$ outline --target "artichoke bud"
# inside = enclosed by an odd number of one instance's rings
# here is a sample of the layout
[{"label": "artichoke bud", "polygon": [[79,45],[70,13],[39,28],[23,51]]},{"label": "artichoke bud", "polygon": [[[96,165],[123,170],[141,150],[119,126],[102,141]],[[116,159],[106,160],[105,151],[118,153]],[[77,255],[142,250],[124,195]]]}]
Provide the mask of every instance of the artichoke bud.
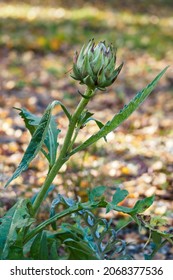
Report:
[{"label": "artichoke bud", "polygon": [[93,90],[97,88],[103,90],[108,86],[109,86],[114,82],[122,68],[123,64],[122,64],[115,70],[116,60],[116,55],[112,45],[106,46],[105,42],[100,42],[96,45],[93,39],[89,41],[87,46],[84,45],[81,50],[80,53],[76,52],[74,57],[73,64],[73,72],[71,76],[73,78],[81,83],[86,85]]}]

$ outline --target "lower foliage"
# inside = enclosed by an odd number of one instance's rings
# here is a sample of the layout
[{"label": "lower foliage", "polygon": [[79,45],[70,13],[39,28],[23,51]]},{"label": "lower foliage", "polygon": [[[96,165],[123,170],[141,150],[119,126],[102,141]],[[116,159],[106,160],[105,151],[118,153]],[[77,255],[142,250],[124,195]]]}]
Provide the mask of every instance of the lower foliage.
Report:
[{"label": "lower foliage", "polygon": [[[0,219],[0,258],[3,260],[7,259],[16,260],[63,260],[61,259],[75,260],[80,259],[80,260],[127,259],[133,259],[133,256],[128,254],[128,245],[125,240],[120,239],[118,236],[121,228],[117,229],[110,219],[109,221],[94,214],[98,209],[103,208],[107,214],[110,210],[126,213],[129,217],[128,223],[122,225],[122,228],[133,222],[137,223],[140,232],[142,227],[148,229],[150,233],[148,242],[153,246],[153,250],[150,255],[145,255],[145,259],[151,259],[166,242],[173,244],[173,233],[165,232],[159,230],[159,225],[163,225],[166,221],[162,218],[152,217],[149,222],[145,222],[145,216],[141,214],[152,205],[154,198],[153,196],[137,201],[132,208],[118,205],[128,196],[128,191],[117,188],[110,202],[106,201],[104,195],[106,188],[102,185],[89,191],[87,202],[76,201],[70,198],[65,197],[59,194],[52,202],[50,209],[50,218],[37,226],[36,221],[33,217],[32,205],[30,200],[26,199],[21,199],[8,211],[4,217]],[[62,221],[64,217],[68,217],[69,222]],[[63,210],[59,210],[63,205]]]}]

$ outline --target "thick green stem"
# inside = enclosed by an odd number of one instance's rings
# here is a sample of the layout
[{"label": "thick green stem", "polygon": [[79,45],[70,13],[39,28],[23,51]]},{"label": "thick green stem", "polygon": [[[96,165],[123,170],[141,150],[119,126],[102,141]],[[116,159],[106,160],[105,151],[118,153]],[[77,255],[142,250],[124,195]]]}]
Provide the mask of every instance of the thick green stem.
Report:
[{"label": "thick green stem", "polygon": [[71,140],[71,142],[68,148],[68,153],[70,153],[71,149],[72,149],[76,139],[78,135],[79,129],[77,128],[76,127],[74,135]]},{"label": "thick green stem", "polygon": [[[45,182],[42,187],[34,202],[33,207],[34,214],[36,214],[36,213],[40,206],[44,198],[46,193],[58,172],[62,166],[68,159],[69,157],[67,152],[73,135],[76,124],[82,112],[88,103],[90,99],[88,98],[82,98],[75,111],[72,117],[71,118],[66,136],[61,150],[58,158],[53,166],[49,172],[45,181]],[[90,97],[93,95],[93,90],[92,90],[88,88],[85,93],[85,96]]]},{"label": "thick green stem", "polygon": [[70,208],[66,209],[60,213],[59,213],[45,221],[39,225],[26,235],[26,237],[24,241],[24,245],[25,244],[37,234],[41,231],[46,227],[48,226],[55,221],[66,216],[81,210],[83,208],[79,205],[75,205]]},{"label": "thick green stem", "polygon": [[59,213],[56,214],[52,217],[45,221],[40,224],[35,228],[28,233],[25,238],[24,243],[25,244],[37,234],[45,228],[50,225],[54,222],[60,219],[61,219],[66,216],[84,209],[85,210],[89,210],[89,211],[96,208],[96,206],[100,208],[106,208],[107,204],[107,202],[105,201],[101,201],[97,204],[93,203],[94,204],[86,202],[79,204],[81,203],[79,203],[64,210]]}]

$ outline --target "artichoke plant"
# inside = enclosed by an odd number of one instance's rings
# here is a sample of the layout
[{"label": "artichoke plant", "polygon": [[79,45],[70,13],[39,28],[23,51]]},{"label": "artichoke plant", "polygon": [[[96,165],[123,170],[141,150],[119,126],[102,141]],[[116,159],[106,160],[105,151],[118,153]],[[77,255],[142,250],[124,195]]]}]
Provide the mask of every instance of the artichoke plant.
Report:
[{"label": "artichoke plant", "polygon": [[93,39],[89,41],[87,46],[83,46],[79,54],[77,51],[74,57],[73,68],[73,73],[71,77],[83,84],[87,85],[90,89],[96,89],[105,90],[105,88],[111,85],[116,79],[122,68],[123,63],[115,69],[116,61],[116,54],[114,50],[112,45],[106,46],[105,42],[100,42],[96,45]]}]

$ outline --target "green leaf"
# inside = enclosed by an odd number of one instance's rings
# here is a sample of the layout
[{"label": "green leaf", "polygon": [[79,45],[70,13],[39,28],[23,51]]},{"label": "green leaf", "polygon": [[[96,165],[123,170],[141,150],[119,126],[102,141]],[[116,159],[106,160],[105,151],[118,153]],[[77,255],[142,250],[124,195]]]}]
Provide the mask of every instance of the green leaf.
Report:
[{"label": "green leaf", "polygon": [[150,196],[152,197],[147,197],[141,200],[137,201],[135,205],[132,209],[131,214],[139,214],[144,212],[153,204],[154,200],[154,196]]},{"label": "green leaf", "polygon": [[[47,133],[45,138],[44,143],[47,148],[49,153],[47,154],[45,150],[42,147],[41,150],[45,156],[48,160],[51,166],[53,165],[56,159],[57,150],[58,146],[57,138],[60,131],[61,130],[57,129],[57,125],[53,116],[51,116],[49,125]],[[30,132],[32,136],[39,125],[40,121],[41,121],[41,117],[39,117],[31,113],[24,108],[22,109],[18,108],[14,108],[20,111],[19,115],[24,119],[25,125],[26,127]]]},{"label": "green leaf", "polygon": [[102,196],[106,189],[106,187],[104,186],[99,186],[97,187],[96,187],[88,191],[89,199],[91,202],[94,202],[96,198],[100,197],[101,196]]},{"label": "green leaf", "polygon": [[56,161],[57,149],[59,145],[58,141],[57,143],[58,134],[62,131],[58,129],[57,130],[57,126],[54,117],[52,117],[50,121],[49,128],[48,127],[48,132],[44,141],[45,144],[49,152],[48,156],[50,160],[50,166],[54,166],[53,165],[55,162]]},{"label": "green leaf", "polygon": [[84,240],[82,242],[76,241],[72,239],[68,238],[70,239],[65,240],[64,243],[67,247],[69,252],[69,255],[68,259],[73,260],[95,260],[97,259],[95,253],[87,244]]},{"label": "green leaf", "polygon": [[30,231],[27,235],[25,239],[25,243],[26,243],[30,240],[37,234],[43,230],[45,228],[53,223],[59,219],[63,218],[64,217],[72,214],[81,210],[82,210],[82,208],[79,203],[76,204],[56,214],[52,217],[46,220]]},{"label": "green leaf", "polygon": [[81,126],[86,124],[88,120],[88,119],[94,114],[88,111],[85,111],[85,113],[84,111],[82,115],[81,113],[81,116],[79,120],[79,125]]},{"label": "green leaf", "polygon": [[142,215],[140,216],[140,220],[141,220],[143,225],[147,228],[149,228],[149,230],[153,233],[154,231],[157,235],[158,234],[169,241],[172,245],[173,243],[173,234],[171,229],[167,231],[162,231],[158,228],[163,226],[165,226],[167,225],[167,221],[166,219],[159,216],[160,217],[155,216],[157,217],[151,217],[151,218],[148,223],[143,217],[146,217]]},{"label": "green leaf", "polygon": [[161,237],[160,233],[153,231],[151,235],[153,242],[157,245],[155,246],[159,246],[160,245],[162,240],[162,235]]},{"label": "green leaf", "polygon": [[128,191],[126,190],[122,190],[119,188],[117,188],[116,191],[113,196],[112,203],[112,204],[116,205],[122,201],[127,197],[128,193]]},{"label": "green leaf", "polygon": [[[75,215],[78,228],[82,231],[83,239],[87,242],[89,247],[94,251],[98,259],[104,259],[109,257],[109,259],[114,259],[125,253],[126,245],[125,241],[119,239],[118,240],[117,235],[113,225],[113,228],[111,224],[111,219],[108,223],[107,219],[99,218],[92,213],[91,211],[87,210],[82,210],[77,213],[78,217],[78,219]],[[84,225],[83,221],[84,219],[84,221],[86,225]]]},{"label": "green leaf", "polygon": [[37,235],[34,240],[31,247],[30,252],[30,256],[35,260],[47,260],[48,258],[48,250],[47,239],[46,232],[43,231],[38,234]]},{"label": "green leaf", "polygon": [[50,243],[49,246],[50,247],[49,254],[50,255],[49,259],[52,260],[56,260],[63,259],[63,256],[59,256],[57,250],[59,246],[57,245],[59,245],[57,241],[58,240],[51,239],[53,240],[49,239],[48,238],[48,243]]},{"label": "green leaf", "polygon": [[104,137],[112,131],[114,130],[124,121],[140,106],[149,95],[155,87],[168,68],[167,66],[165,69],[161,71],[149,85],[139,92],[136,95],[129,103],[128,105],[125,105],[123,109],[119,111],[119,113],[114,116],[111,121],[107,122],[97,133],[93,135],[89,138],[82,144],[77,147],[71,151],[70,156],[86,148],[92,144],[96,142],[103,137]]},{"label": "green leaf", "polygon": [[[114,205],[113,203],[108,203],[107,206],[107,212],[111,210],[115,210],[116,211],[125,213],[131,215],[133,217],[135,217],[136,214],[142,213],[149,208],[152,204],[154,200],[154,196],[150,196],[152,197],[147,197],[141,200],[137,201],[135,205],[131,208],[123,206]],[[124,194],[125,196],[125,193]]]},{"label": "green leaf", "polygon": [[36,156],[41,149],[47,133],[51,117],[52,105],[50,104],[47,108],[43,116],[42,117],[40,122],[38,126],[34,132],[31,140],[20,163],[19,165],[11,177],[7,182],[5,186],[6,187],[8,186],[10,182],[16,178],[24,171],[28,168],[28,166],[30,163]]},{"label": "green leaf", "polygon": [[32,217],[31,201],[27,200],[21,199],[23,200],[20,200],[8,211],[4,217],[0,219],[0,259],[19,259],[23,257],[23,241],[26,230],[35,220]]},{"label": "green leaf", "polygon": [[[55,208],[60,204],[62,204],[66,206],[67,207],[73,207],[71,206],[75,205],[75,201],[73,199],[65,197],[65,196],[58,194],[57,198],[54,199],[51,204],[50,213],[50,218],[54,216],[56,213]],[[56,222],[55,220],[51,225],[54,231],[55,230],[57,229]]]},{"label": "green leaf", "polygon": [[65,250],[65,252],[66,258],[71,259],[78,259],[76,260],[83,259],[97,259],[95,252],[90,246],[90,244],[85,239],[83,235],[83,231],[79,228],[78,228],[76,224],[72,225],[68,223],[62,223],[60,228],[61,229],[48,237],[59,240],[63,246]]},{"label": "green leaf", "polygon": [[25,244],[24,249],[24,250],[29,258],[29,259],[36,260],[55,260],[64,259],[64,257],[58,254],[58,250],[61,245],[61,241],[56,238],[56,235],[49,231],[44,230],[39,233],[32,239],[27,243]]},{"label": "green leaf", "polygon": [[[7,187],[11,181],[18,177],[21,173],[27,169],[31,161],[35,158],[38,153],[42,148],[45,140],[47,144],[48,145],[52,146],[52,140],[54,143],[56,136],[57,130],[56,131],[54,135],[54,131],[51,131],[55,129],[54,124],[50,132],[49,128],[50,126],[50,122],[52,125],[52,115],[51,117],[52,110],[56,105],[60,104],[61,106],[68,116],[70,119],[70,116],[67,110],[64,105],[63,105],[58,101],[54,101],[50,104],[49,104],[42,117],[38,125],[33,133],[32,138],[19,165],[12,176],[11,177],[4,186]],[[36,124],[37,119],[35,119],[31,122],[27,122],[28,128],[29,128],[32,123]],[[50,134],[53,134],[52,138],[48,141],[46,137],[48,132],[50,138]],[[54,145],[56,145],[55,142]],[[56,158],[52,159],[55,160],[55,159]]]},{"label": "green leaf", "polygon": [[71,225],[70,223],[61,223],[61,226],[57,232],[53,233],[51,237],[56,238],[60,240],[62,241],[60,242],[64,242],[64,240],[71,238],[74,240],[79,241],[80,241],[81,238],[83,238],[83,233],[76,225],[76,224]]},{"label": "green leaf", "polygon": [[[85,122],[85,124],[88,122],[94,120],[92,121],[96,121],[95,122],[100,129],[102,129],[104,126],[104,124],[100,121],[92,117],[88,118]],[[106,136],[102,137],[104,138],[105,142],[107,142]]]},{"label": "green leaf", "polygon": [[33,114],[24,108],[19,108],[15,107],[13,108],[21,112],[18,114],[23,118],[26,128],[28,129],[31,134],[32,136],[33,134],[40,122],[41,118],[42,117],[39,117]]},{"label": "green leaf", "polygon": [[116,191],[113,196],[112,201],[112,202],[107,204],[106,209],[106,213],[107,213],[112,210],[114,209],[115,211],[115,207],[120,207],[116,205],[126,198],[128,194],[128,191],[126,190],[122,190],[118,187],[116,190]]},{"label": "green leaf", "polygon": [[52,105],[53,103],[53,107],[58,106],[56,105],[60,105],[62,109],[70,122],[71,118],[71,115],[66,107],[67,106],[62,105],[64,104],[60,102],[61,101],[56,100],[54,101],[53,101]]},{"label": "green leaf", "polygon": [[71,207],[75,205],[75,201],[73,199],[69,198],[66,197],[60,194],[58,194],[57,198],[56,198],[52,201],[51,208],[53,208],[53,209],[60,204],[62,204],[66,206],[67,207]]},{"label": "green leaf", "polygon": [[[50,186],[47,191],[44,198],[45,200],[51,191],[52,192],[55,188],[55,185],[50,185]],[[39,193],[39,190],[36,194],[35,193],[31,199],[31,203],[33,204],[35,200]]]},{"label": "green leaf", "polygon": [[154,228],[155,227],[163,226],[167,225],[168,222],[167,219],[166,219],[161,216],[157,216],[155,217],[151,217],[150,223],[149,221],[150,226]]},{"label": "green leaf", "polygon": [[[85,126],[88,122],[93,121],[97,124],[97,126],[101,129],[104,125],[102,122],[92,117],[93,115],[94,114],[88,111],[86,111],[81,115],[81,119],[80,117],[78,126],[80,127]],[[104,136],[104,140],[107,142],[106,136],[105,138]]]}]

